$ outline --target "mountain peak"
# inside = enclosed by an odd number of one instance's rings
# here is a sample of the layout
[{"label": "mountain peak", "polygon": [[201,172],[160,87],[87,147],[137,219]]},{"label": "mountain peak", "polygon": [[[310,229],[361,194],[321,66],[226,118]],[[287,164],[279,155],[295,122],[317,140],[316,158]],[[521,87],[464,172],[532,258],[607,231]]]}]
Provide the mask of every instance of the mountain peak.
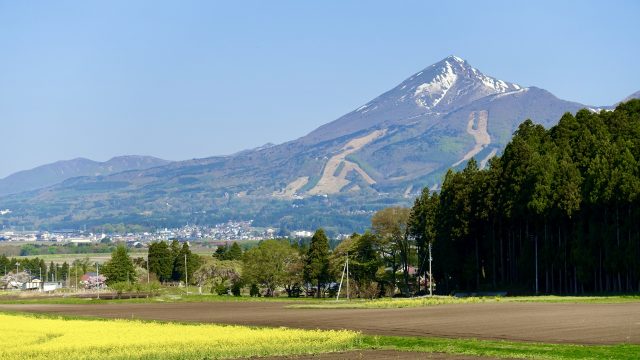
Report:
[{"label": "mountain peak", "polygon": [[455,55],[450,55],[448,56],[439,62],[440,63],[448,62],[455,63],[462,65],[462,66],[467,65],[468,65],[468,62],[466,60]]},{"label": "mountain peak", "polygon": [[519,85],[507,82],[485,75],[477,69],[473,67],[465,60],[455,55],[451,55],[414,74],[392,89],[372,100],[348,114],[333,122],[322,126],[303,138],[305,142],[318,142],[335,138],[338,133],[342,135],[356,132],[375,127],[379,128],[388,126],[392,124],[404,124],[414,122],[416,118],[429,114],[444,114],[467,105],[483,97],[514,91],[522,89]]},{"label": "mountain peak", "polygon": [[458,62],[465,62],[467,61],[457,56],[452,54],[453,55],[449,55],[446,59],[450,59]]},{"label": "mountain peak", "polygon": [[[403,90],[408,88],[412,92],[411,97],[419,107],[438,112],[447,111],[463,105],[482,97],[522,89],[519,85],[510,83],[485,75],[480,71],[472,66],[465,60],[454,55],[450,55],[439,62],[428,67],[404,81],[397,89]],[[400,96],[401,101],[405,101],[407,93]]]}]

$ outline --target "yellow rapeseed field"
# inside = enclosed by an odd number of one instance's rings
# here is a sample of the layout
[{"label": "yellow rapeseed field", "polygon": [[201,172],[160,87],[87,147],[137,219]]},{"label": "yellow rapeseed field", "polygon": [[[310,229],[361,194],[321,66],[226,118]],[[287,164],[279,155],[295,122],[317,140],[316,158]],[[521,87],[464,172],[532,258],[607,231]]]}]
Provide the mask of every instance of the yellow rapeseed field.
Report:
[{"label": "yellow rapeseed field", "polygon": [[356,346],[359,340],[359,334],[352,331],[331,331],[301,330],[281,328],[254,328],[238,326],[226,326],[203,324],[184,324],[147,322],[128,320],[84,320],[38,317],[29,315],[7,314],[0,314],[0,359],[40,359],[53,360],[98,359],[214,359],[259,356],[318,353],[350,349]]}]

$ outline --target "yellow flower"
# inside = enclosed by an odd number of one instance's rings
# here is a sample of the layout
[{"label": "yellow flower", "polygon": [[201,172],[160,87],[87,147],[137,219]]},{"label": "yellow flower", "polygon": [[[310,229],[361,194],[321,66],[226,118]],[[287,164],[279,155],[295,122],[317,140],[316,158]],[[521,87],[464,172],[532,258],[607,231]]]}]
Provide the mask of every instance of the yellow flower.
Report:
[{"label": "yellow flower", "polygon": [[282,328],[257,328],[203,324],[188,325],[184,324],[147,322],[124,320],[67,320],[60,318],[44,318],[25,315],[0,314],[0,335],[3,345],[0,349],[0,359],[40,359],[53,360],[98,359],[129,359],[136,358],[153,359],[157,358],[170,359],[236,358],[240,357],[319,353],[344,350],[354,347],[359,336],[356,332],[343,330],[339,331],[302,330]]}]

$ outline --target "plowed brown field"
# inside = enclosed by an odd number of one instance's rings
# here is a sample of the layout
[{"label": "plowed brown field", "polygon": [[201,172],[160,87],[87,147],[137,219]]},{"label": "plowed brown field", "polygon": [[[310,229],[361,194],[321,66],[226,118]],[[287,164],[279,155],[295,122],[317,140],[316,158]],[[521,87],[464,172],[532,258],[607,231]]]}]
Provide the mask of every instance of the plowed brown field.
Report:
[{"label": "plowed brown field", "polygon": [[70,305],[0,305],[0,310],[7,310],[61,314],[76,316],[91,316],[111,318],[143,319],[265,326],[280,326],[309,329],[349,329],[361,331],[367,334],[459,338],[496,339],[558,343],[593,344],[612,344],[625,343],[640,344],[640,303],[604,304],[514,303],[492,303],[445,305],[417,308],[391,309],[290,309],[285,307],[292,303],[269,302],[209,302],[203,303],[102,304]]}]

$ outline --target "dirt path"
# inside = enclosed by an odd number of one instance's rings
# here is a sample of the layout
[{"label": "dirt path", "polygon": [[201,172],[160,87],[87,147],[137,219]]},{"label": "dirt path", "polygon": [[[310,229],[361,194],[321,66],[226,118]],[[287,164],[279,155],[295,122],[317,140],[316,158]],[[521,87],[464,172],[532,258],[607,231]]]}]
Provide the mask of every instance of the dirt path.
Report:
[{"label": "dirt path", "polygon": [[368,334],[460,338],[497,339],[559,343],[594,344],[640,343],[640,303],[608,304],[495,303],[446,305],[418,308],[390,309],[289,309],[284,307],[291,303],[263,302],[211,302],[207,303],[98,304],[76,305],[0,305],[0,310],[55,313],[79,316],[94,316],[110,318],[128,318],[266,326],[280,326],[310,329],[349,329],[358,330]]}]

